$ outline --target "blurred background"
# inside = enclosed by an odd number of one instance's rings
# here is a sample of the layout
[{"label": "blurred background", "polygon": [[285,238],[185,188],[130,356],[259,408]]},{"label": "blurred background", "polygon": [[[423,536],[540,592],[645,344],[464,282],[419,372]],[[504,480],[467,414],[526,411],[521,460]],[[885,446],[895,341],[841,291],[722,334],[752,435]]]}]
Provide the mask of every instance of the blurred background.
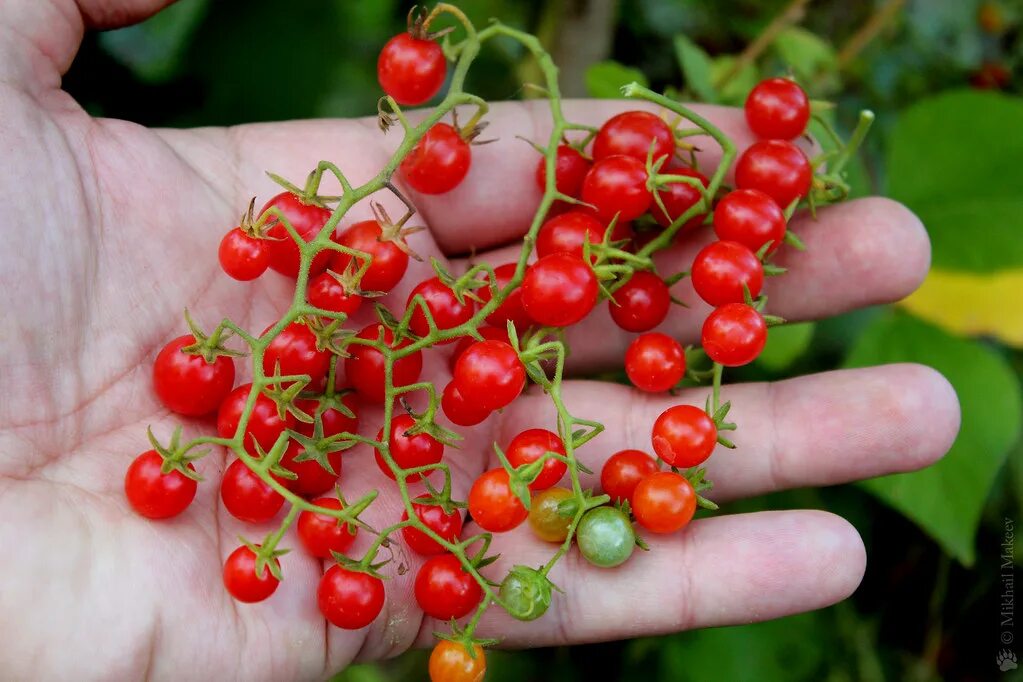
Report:
[{"label": "blurred background", "polygon": [[[600,645],[491,654],[487,680],[970,680],[1011,679],[1023,646],[1005,616],[1011,614],[1012,574],[1021,559],[1017,535],[1023,492],[1023,443],[1020,438],[1023,331],[1023,0],[545,0],[462,0],[458,3],[479,26],[492,16],[538,34],[561,66],[565,93],[576,96],[615,97],[621,84],[637,79],[683,99],[738,104],[761,76],[793,74],[814,98],[835,101],[834,123],[847,134],[863,106],[877,112],[877,122],[851,179],[855,194],[885,194],[905,203],[924,219],[934,244],[933,270],[921,290],[899,305],[873,308],[826,321],[773,328],[767,350],[755,364],[730,375],[733,380],[771,380],[838,367],[916,360],[938,368],[954,383],[963,405],[963,429],[950,455],[929,470],[828,489],[787,492],[730,505],[726,512],[813,506],[850,518],[864,537],[870,559],[863,585],[849,601],[825,610],[766,623]],[[256,121],[374,114],[378,95],[375,58],[385,40],[402,29],[411,3],[388,0],[183,0],[142,25],[88,37],[65,83],[91,113],[160,126],[226,125]],[[534,66],[516,46],[501,43],[487,47],[471,73],[467,89],[491,100],[524,97],[521,81],[539,81]],[[354,682],[425,679],[425,652],[413,652],[391,662],[348,669],[339,679]]]}]

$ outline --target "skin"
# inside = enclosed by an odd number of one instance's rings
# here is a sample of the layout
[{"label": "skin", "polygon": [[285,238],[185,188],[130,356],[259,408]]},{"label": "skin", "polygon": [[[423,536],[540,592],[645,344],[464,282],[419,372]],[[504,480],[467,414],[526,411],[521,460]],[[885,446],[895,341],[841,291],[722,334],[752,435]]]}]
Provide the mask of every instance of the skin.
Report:
[{"label": "skin", "polygon": [[[165,441],[177,420],[161,408],[150,388],[150,364],[164,342],[183,332],[183,306],[208,328],[225,314],[255,331],[272,321],[290,297],[290,283],[271,272],[251,285],[234,282],[219,270],[215,249],[255,193],[263,200],[276,192],[265,169],[299,180],[322,157],[334,159],[359,183],[377,172],[399,135],[380,136],[372,120],[295,122],[224,129],[148,130],[128,122],[90,118],[58,87],[86,29],[140,21],[167,2],[146,0],[9,0],[0,5],[0,188],[5,200],[5,247],[0,253],[4,324],[0,339],[0,544],[8,549],[0,600],[0,669],[12,679],[221,679],[304,679],[325,677],[352,662],[394,655],[412,646],[429,644],[438,625],[417,611],[410,590],[420,558],[408,557],[412,571],[388,581],[385,611],[370,628],[352,633],[328,627],[316,609],[315,589],[323,564],[296,550],[281,558],[285,581],[270,601],[236,605],[222,588],[220,566],[243,534],[259,542],[270,527],[246,527],[221,508],[216,484],[228,460],[218,451],[196,464],[206,479],[191,507],[179,518],[155,524],[132,514],[122,492],[123,471],[146,445],[146,425]],[[562,589],[545,618],[525,625],[492,610],[479,630],[514,647],[597,641],[772,618],[829,605],[850,595],[864,575],[865,551],[857,532],[843,519],[817,510],[730,515],[695,522],[679,536],[646,538],[652,547],[613,572],[590,567],[573,552],[550,575]],[[923,366],[902,365],[827,373],[770,384],[727,386],[739,450],[719,453],[708,462],[717,502],[792,486],[826,485],[925,467],[947,452],[960,423],[956,397],[945,379]],[[883,199],[862,199],[795,222],[809,252],[786,251],[779,261],[791,271],[768,286],[773,312],[797,321],[904,297],[920,283],[929,265],[929,245],[920,222],[903,207]],[[543,103],[495,105],[487,135],[501,141],[475,149],[472,169],[464,184],[446,196],[412,197],[428,230],[410,239],[419,254],[444,258],[458,271],[471,247],[494,264],[508,261],[537,201],[534,151],[514,138],[545,135]],[[582,456],[595,472],[609,454],[627,447],[649,449],[649,427],[661,410],[677,401],[703,403],[705,389],[674,398],[639,394],[626,387],[573,380],[565,385],[566,402],[577,415],[603,420],[608,429]],[[524,428],[554,426],[549,400],[530,390],[510,408],[470,431],[453,466],[455,495],[463,500],[473,478],[491,465],[489,442],[505,442]],[[610,323],[603,305],[572,333],[574,372],[618,364],[631,336]],[[487,572],[499,579],[513,563],[540,565],[552,551],[524,525],[493,543],[503,560]],[[393,490],[366,450],[347,453],[345,493],[353,500],[371,487]],[[693,307],[677,309],[661,329],[692,343],[707,312],[686,283],[673,291]],[[568,102],[568,117],[593,125],[630,104]],[[751,142],[740,111],[703,107],[743,147]],[[661,260],[667,272],[683,269],[710,234],[705,229]],[[398,496],[386,493],[364,518],[377,527],[401,517]],[[417,263],[386,302],[397,310],[430,266]],[[423,374],[443,385],[450,377],[444,357]],[[186,435],[213,431],[212,423],[185,420]],[[376,433],[380,412],[364,410],[364,433]],[[370,217],[369,205],[359,205],[344,223]],[[361,533],[351,552],[358,555],[371,538]],[[397,201],[381,197],[393,216],[401,214]],[[282,544],[298,548],[293,528]]]}]

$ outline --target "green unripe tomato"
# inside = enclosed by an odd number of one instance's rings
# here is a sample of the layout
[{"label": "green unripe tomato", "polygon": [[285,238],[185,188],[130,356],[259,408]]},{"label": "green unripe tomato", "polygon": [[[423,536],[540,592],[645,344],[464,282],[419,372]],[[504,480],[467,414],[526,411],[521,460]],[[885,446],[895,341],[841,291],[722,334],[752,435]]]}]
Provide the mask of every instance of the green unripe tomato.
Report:
[{"label": "green unripe tomato", "polygon": [[627,515],[620,509],[609,506],[601,506],[588,511],[581,519],[577,529],[576,541],[583,557],[592,564],[601,567],[614,567],[622,564],[630,557],[634,549],[636,541],[635,531]]},{"label": "green unripe tomato", "polygon": [[518,565],[513,567],[502,582],[499,592],[499,600],[509,614],[516,619],[524,621],[532,621],[543,615],[549,607],[552,595],[552,583],[538,571],[526,566]]}]

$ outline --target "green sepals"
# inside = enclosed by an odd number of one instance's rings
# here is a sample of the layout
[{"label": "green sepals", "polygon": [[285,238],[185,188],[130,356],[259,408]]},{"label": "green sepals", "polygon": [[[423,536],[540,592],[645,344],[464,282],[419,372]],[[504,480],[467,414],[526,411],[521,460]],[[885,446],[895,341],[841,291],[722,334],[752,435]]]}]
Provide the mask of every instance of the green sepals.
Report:
[{"label": "green sepals", "polygon": [[635,535],[635,546],[644,551],[650,551],[650,547],[646,541],[637,533]]},{"label": "green sepals", "polygon": [[403,394],[399,399],[406,411],[415,423],[412,427],[405,431],[403,435],[410,436],[425,433],[446,446],[458,447],[458,442],[464,439],[461,435],[436,423],[429,411],[422,413],[415,413]]},{"label": "green sepals", "polygon": [[233,332],[222,324],[217,327],[211,335],[207,336],[197,325],[186,308],[184,312],[186,323],[195,342],[184,346],[180,350],[181,352],[202,357],[209,364],[213,364],[218,357],[244,357],[244,353],[226,348],[223,344],[233,336]]},{"label": "green sepals", "polygon": [[317,350],[322,351],[326,350],[339,357],[346,358],[350,356],[346,349],[350,338],[356,335],[354,331],[344,327],[348,316],[342,313],[335,318],[328,321],[318,316],[313,316],[305,319],[304,323],[315,336]]},{"label": "green sepals", "polygon": [[360,560],[353,559],[341,553],[331,550],[331,555],[337,565],[354,572],[362,572],[382,580],[387,580],[390,578],[382,574],[378,571],[393,561],[389,559],[376,563],[372,563],[367,556]]},{"label": "green sepals", "polygon": [[[472,562],[474,567],[479,570],[496,562],[500,558],[501,554],[496,554],[494,555],[486,556],[475,560]],[[490,583],[493,585],[495,583]]]},{"label": "green sepals", "polygon": [[474,645],[478,645],[483,648],[498,645],[501,640],[493,639],[481,639],[473,637],[467,628],[461,628],[453,618],[449,624],[451,632],[447,633],[433,632],[436,638],[462,644],[471,658],[474,660],[476,655]]},{"label": "green sepals", "polygon": [[292,378],[285,379],[280,373],[280,365],[278,361],[275,366],[274,374],[266,378],[268,383],[261,389],[263,394],[274,402],[277,408],[278,417],[282,420],[286,419],[287,413],[291,413],[300,421],[304,423],[312,423],[314,418],[295,405],[295,401],[309,383],[309,375],[302,375],[302,379],[296,380]]},{"label": "green sepals", "polygon": [[192,454],[188,454],[195,446],[191,443],[186,443],[183,447],[180,442],[182,432],[182,428],[179,424],[175,429],[167,446],[163,446],[156,438],[152,431],[151,426],[147,427],[147,436],[153,450],[159,454],[163,460],[161,467],[161,473],[165,475],[173,471],[177,471],[186,477],[195,481],[200,482],[204,480],[202,476],[188,466],[190,462],[195,461],[209,454],[209,449],[204,449]]},{"label": "green sepals", "polygon": [[754,301],[752,297],[751,293],[746,282],[744,280],[741,284],[743,295],[743,299],[745,304],[749,306],[754,306]]},{"label": "green sepals", "polygon": [[450,514],[456,509],[463,509],[468,507],[467,503],[453,500],[451,496],[451,481],[450,476],[446,476],[443,488],[439,491],[430,483],[428,477],[423,477],[421,480],[427,490],[427,494],[417,496],[417,502],[424,504],[431,505],[440,506],[445,514]]},{"label": "green sepals", "polygon": [[792,200],[792,202],[784,208],[783,213],[786,223],[788,223],[791,219],[797,209],[800,200],[797,196],[797,198]]},{"label": "green sepals", "polygon": [[778,266],[768,263],[762,263],[763,271],[765,276],[775,276],[784,274],[789,270],[784,267]]},{"label": "green sepals", "polygon": [[718,433],[718,442],[724,446],[732,449],[736,446],[720,435],[720,432],[736,430],[736,424],[725,421],[726,418],[731,408],[731,403],[728,401],[718,407],[717,411],[712,411],[711,406],[711,398],[709,395],[706,402],[705,410],[714,422]]},{"label": "green sepals", "polygon": [[287,430],[288,436],[303,448],[295,457],[294,462],[315,461],[329,473],[333,475],[337,475],[329,461],[329,455],[335,452],[343,451],[354,447],[358,442],[350,438],[351,434],[344,432],[327,437],[323,437],[322,420],[315,420],[313,436],[307,436],[291,429]]},{"label": "green sepals", "polygon": [[800,251],[805,251],[807,247],[797,235],[788,228],[785,233],[784,240],[785,243]]},{"label": "green sepals", "polygon": [[551,604],[553,584],[542,571],[523,565],[516,565],[510,570],[501,583],[499,591],[498,600],[502,607],[514,618],[521,621],[533,621],[545,614]]},{"label": "green sepals", "polygon": [[297,480],[298,476],[296,473],[282,467],[279,463],[290,441],[289,433],[286,431],[280,435],[271,448],[269,452],[265,451],[257,441],[253,440],[253,444],[256,451],[256,459],[262,462],[268,460],[267,472],[277,478],[281,478],[289,480]]},{"label": "green sepals", "polygon": [[318,194],[318,177],[315,171],[310,173],[307,177],[304,188],[300,188],[289,181],[278,175],[268,171],[266,174],[269,178],[289,192],[298,197],[303,204],[325,208],[329,208],[328,203],[335,198],[323,196]]},{"label": "green sepals", "polygon": [[681,271],[677,273],[668,277],[663,280],[666,285],[670,288],[685,278],[690,276],[690,273],[687,271]]},{"label": "green sepals", "polygon": [[763,314],[763,318],[765,322],[765,324],[769,327],[781,325],[787,323],[786,319],[775,315]]},{"label": "green sepals", "polygon": [[556,509],[558,515],[565,518],[570,518],[575,516],[579,508],[579,501],[573,497],[564,500],[559,503]]},{"label": "green sepals", "polygon": [[[394,334],[396,343],[398,339],[397,330],[400,321],[382,304],[376,303],[374,306],[374,310],[381,324]],[[379,336],[377,340],[383,343],[383,337]]]},{"label": "green sepals", "polygon": [[437,258],[431,256],[430,260],[434,271],[441,282],[452,290],[460,305],[465,305],[465,299],[468,298],[478,303],[482,301],[474,292],[474,290],[488,286],[487,281],[478,279],[473,276],[468,277],[456,278],[448,272]]},{"label": "green sepals", "polygon": [[276,549],[275,544],[276,540],[273,533],[267,535],[262,544],[255,544],[239,536],[240,542],[256,555],[254,570],[256,576],[261,579],[265,570],[269,570],[270,574],[278,581],[283,580],[283,576],[279,563],[275,560],[291,551],[287,549]]},{"label": "green sepals", "polygon": [[526,481],[520,471],[520,469],[526,469],[536,462],[525,465],[519,469],[514,468],[507,459],[504,453],[495,441],[493,447],[499,461],[509,476],[509,487],[511,491],[520,501],[527,510],[530,509],[531,497],[528,486],[539,474],[541,468],[535,468],[531,477]]}]

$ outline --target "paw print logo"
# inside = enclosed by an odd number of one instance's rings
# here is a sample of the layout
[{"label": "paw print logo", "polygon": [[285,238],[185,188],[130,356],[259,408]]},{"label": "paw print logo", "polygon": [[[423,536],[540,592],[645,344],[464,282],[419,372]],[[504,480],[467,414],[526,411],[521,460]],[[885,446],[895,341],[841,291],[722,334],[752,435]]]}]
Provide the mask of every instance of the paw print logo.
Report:
[{"label": "paw print logo", "polygon": [[996,655],[996,661],[1001,672],[1006,672],[1017,669],[1017,658],[1014,652],[1007,649],[1003,649]]}]

